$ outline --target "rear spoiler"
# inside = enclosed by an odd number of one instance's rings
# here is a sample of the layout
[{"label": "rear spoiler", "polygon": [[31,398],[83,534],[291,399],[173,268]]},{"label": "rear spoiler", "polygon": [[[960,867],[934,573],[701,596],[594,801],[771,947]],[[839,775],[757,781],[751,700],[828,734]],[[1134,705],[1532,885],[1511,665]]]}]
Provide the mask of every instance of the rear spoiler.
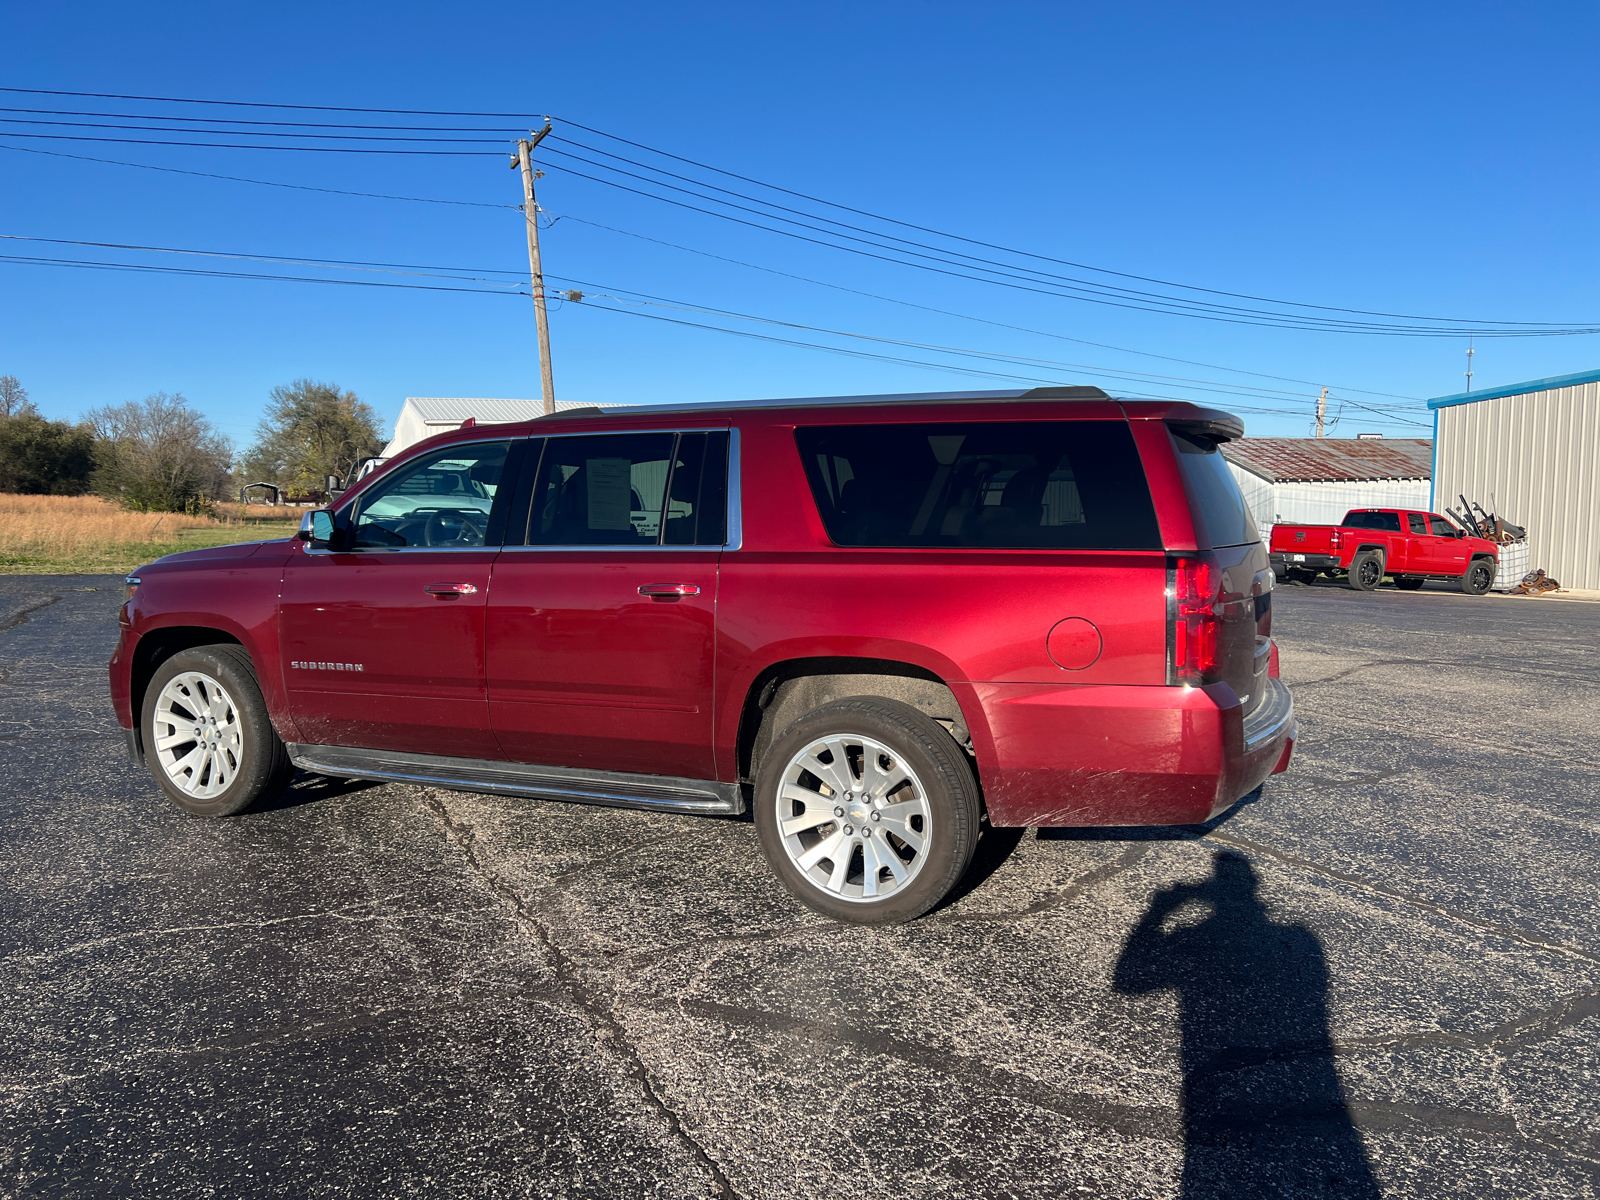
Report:
[{"label": "rear spoiler", "polygon": [[1224,411],[1198,407],[1183,416],[1168,417],[1166,423],[1174,429],[1204,437],[1219,443],[1240,439],[1244,436],[1244,423],[1239,417]]}]

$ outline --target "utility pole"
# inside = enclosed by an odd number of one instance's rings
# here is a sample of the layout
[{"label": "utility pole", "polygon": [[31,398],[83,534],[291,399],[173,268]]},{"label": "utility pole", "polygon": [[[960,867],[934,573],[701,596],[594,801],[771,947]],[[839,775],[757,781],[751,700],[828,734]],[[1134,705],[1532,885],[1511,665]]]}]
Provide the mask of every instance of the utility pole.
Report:
[{"label": "utility pole", "polygon": [[544,175],[542,171],[534,171],[531,162],[532,151],[553,128],[547,119],[544,128],[518,141],[518,156],[509,163],[513,170],[520,166],[523,182],[525,219],[540,365],[543,405],[546,416],[555,413],[555,404],[544,282],[542,274],[538,233],[538,210],[535,198],[534,180]]},{"label": "utility pole", "polygon": [[1466,391],[1470,393],[1473,375],[1473,357],[1475,353],[1473,346],[1473,335],[1469,335],[1469,347],[1466,353],[1467,357],[1467,369],[1465,373],[1467,382]]},{"label": "utility pole", "polygon": [[1316,437],[1320,439],[1324,437],[1325,408],[1328,388],[1323,386],[1317,401],[1316,414]]}]

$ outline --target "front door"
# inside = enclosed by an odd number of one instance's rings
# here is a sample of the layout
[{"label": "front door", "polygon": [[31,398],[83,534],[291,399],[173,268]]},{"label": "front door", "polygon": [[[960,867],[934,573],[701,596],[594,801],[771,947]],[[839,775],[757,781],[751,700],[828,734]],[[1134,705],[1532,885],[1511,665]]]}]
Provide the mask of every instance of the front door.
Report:
[{"label": "front door", "polygon": [[487,614],[489,706],[498,741],[508,759],[525,763],[705,779],[714,778],[712,711],[716,590],[725,523],[727,432],[631,433],[549,438],[532,493],[524,546],[508,546],[497,563]]},{"label": "front door", "polygon": [[1429,539],[1430,573],[1452,576],[1464,575],[1468,564],[1469,550],[1459,531],[1445,518],[1437,514],[1429,514],[1428,518],[1433,536]]},{"label": "front door", "polygon": [[499,553],[497,498],[506,505],[501,485],[512,443],[498,440],[459,444],[420,457],[375,484],[339,515],[334,549],[299,549],[285,570],[280,607],[281,651],[291,713],[304,738],[313,743],[489,759],[502,757],[490,727],[485,686],[485,614],[493,563]]}]

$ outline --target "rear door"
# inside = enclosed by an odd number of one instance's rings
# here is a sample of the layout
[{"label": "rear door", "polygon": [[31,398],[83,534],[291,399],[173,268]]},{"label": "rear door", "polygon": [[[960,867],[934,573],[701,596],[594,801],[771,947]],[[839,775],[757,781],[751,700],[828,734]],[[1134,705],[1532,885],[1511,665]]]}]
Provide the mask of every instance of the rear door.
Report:
[{"label": "rear door", "polygon": [[290,710],[304,737],[316,744],[495,759],[502,756],[489,725],[484,663],[485,606],[509,497],[504,488],[519,456],[507,439],[458,444],[417,458],[357,497],[352,509],[339,513],[339,550],[301,548],[285,567],[280,604],[281,649]]},{"label": "rear door", "polygon": [[1436,539],[1429,528],[1425,514],[1407,512],[1404,516],[1406,535],[1404,539],[1395,539],[1397,549],[1403,540],[1404,550],[1404,561],[1390,564],[1391,570],[1417,574],[1425,574],[1435,571],[1439,550]]},{"label": "rear door", "polygon": [[712,749],[712,688],[718,564],[725,538],[729,432],[705,431],[590,434],[547,439],[534,482],[519,510],[519,530],[498,563],[487,612],[489,710],[499,745],[510,760],[537,764],[706,779],[715,777]]}]

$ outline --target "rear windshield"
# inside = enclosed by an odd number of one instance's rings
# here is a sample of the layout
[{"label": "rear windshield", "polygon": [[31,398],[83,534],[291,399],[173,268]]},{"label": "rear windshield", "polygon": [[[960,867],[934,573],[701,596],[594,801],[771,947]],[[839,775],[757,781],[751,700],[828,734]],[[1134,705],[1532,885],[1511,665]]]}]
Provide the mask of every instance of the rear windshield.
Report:
[{"label": "rear windshield", "polygon": [[1398,513],[1374,511],[1353,511],[1347,514],[1342,523],[1344,527],[1367,529],[1376,531],[1401,532]]},{"label": "rear windshield", "polygon": [[1260,532],[1239,487],[1215,441],[1197,433],[1170,427],[1177,453],[1177,458],[1189,492],[1195,524],[1212,547],[1243,545],[1262,540]]},{"label": "rear windshield", "polygon": [[1126,422],[1119,421],[861,425],[797,428],[796,439],[818,508],[831,541],[841,546],[1132,549],[1161,549],[1162,542],[1141,461]]}]

